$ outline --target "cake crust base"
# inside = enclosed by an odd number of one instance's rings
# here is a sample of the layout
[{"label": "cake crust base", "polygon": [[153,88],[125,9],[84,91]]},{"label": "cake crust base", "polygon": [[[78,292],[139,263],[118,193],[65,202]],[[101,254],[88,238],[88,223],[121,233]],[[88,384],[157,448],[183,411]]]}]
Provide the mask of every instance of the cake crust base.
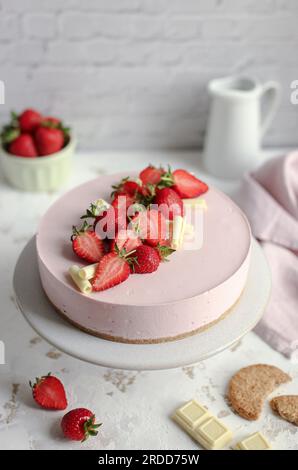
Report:
[{"label": "cake crust base", "polygon": [[69,318],[66,314],[56,307],[46,295],[48,300],[52,305],[55,309],[58,314],[65,320],[77,328],[84,332],[102,339],[114,342],[122,343],[135,344],[155,344],[174,341],[186,338],[207,330],[208,329],[218,323],[223,319],[229,315],[240,299],[242,295],[243,290],[240,295],[234,304],[219,317],[217,319],[198,328],[182,334],[174,336],[158,338],[148,339],[129,339],[122,337],[107,334],[98,332],[87,328],[81,325]]}]

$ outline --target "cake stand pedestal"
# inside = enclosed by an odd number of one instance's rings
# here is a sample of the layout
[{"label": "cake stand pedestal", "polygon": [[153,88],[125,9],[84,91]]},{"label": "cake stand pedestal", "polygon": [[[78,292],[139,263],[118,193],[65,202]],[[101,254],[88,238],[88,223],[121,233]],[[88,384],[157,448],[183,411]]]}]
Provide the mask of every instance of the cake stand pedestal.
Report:
[{"label": "cake stand pedestal", "polygon": [[76,328],[60,317],[45,295],[40,282],[34,236],[28,243],[21,254],[16,265],[13,282],[18,305],[25,318],[34,330],[56,348],[70,355],[85,361],[102,366],[121,369],[144,370],[154,370],[180,367],[197,363],[231,346],[247,333],[252,330],[261,318],[269,298],[271,282],[269,269],[263,253],[257,242],[253,240],[251,262],[247,284],[239,301],[227,316],[210,328],[195,335],[175,341],[157,344],[129,344],[112,342],[92,336]]}]

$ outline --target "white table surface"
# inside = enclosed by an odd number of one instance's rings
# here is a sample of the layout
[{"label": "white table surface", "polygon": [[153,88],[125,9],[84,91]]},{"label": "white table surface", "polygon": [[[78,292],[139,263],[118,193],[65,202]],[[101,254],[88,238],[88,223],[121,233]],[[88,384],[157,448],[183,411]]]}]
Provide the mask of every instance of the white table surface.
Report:
[{"label": "white table surface", "polygon": [[[210,409],[212,413],[225,420],[226,424],[234,431],[235,441],[257,430],[261,430],[276,449],[298,449],[298,428],[274,416],[266,403],[262,418],[257,422],[248,422],[233,414],[226,403],[225,398],[226,385],[231,375],[240,368],[249,364],[262,362],[276,365],[292,375],[293,382],[281,387],[276,394],[297,393],[298,377],[298,365],[277,353],[253,333],[249,333],[242,341],[228,350],[193,367],[157,372],[128,372],[102,368],[82,362],[59,352],[39,337],[27,324],[15,304],[12,288],[12,278],[15,262],[23,247],[35,232],[38,221],[49,205],[57,198],[59,194],[34,194],[18,192],[0,179],[0,209],[1,213],[0,234],[0,339],[5,343],[6,365],[0,365],[0,449],[198,449],[197,445],[168,418],[173,410],[183,402],[195,397]],[[148,163],[171,163],[173,167],[184,166],[229,193],[233,193],[237,183],[215,180],[203,174],[199,166],[199,154],[195,152],[121,152],[81,153],[76,155],[74,175],[68,186],[73,186],[104,173],[140,169]],[[61,378],[66,387],[69,399],[69,409],[80,406],[92,409],[103,424],[98,438],[92,439],[83,444],[67,441],[61,436],[59,422],[64,412],[48,412],[36,407],[27,381],[50,371]]]}]

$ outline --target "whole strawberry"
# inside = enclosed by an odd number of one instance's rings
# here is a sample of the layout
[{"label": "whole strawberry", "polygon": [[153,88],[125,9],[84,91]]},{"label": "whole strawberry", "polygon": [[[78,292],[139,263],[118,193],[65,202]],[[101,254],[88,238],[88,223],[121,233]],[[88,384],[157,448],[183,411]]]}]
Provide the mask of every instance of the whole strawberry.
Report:
[{"label": "whole strawberry", "polygon": [[99,262],[97,268],[94,279],[92,281],[92,285],[93,291],[102,291],[113,287],[125,281],[129,277],[130,273],[130,264],[126,257],[126,251],[123,252],[117,248],[117,245],[115,245],[117,252],[111,252],[103,256]]},{"label": "whole strawberry", "polygon": [[11,142],[8,148],[9,153],[10,153],[17,156],[30,158],[37,157],[37,152],[32,136],[29,134],[21,134],[21,135]]},{"label": "whole strawberry", "polygon": [[141,245],[136,248],[134,255],[135,261],[133,265],[133,269],[135,273],[143,274],[147,273],[151,273],[157,270],[160,263],[160,257],[156,249],[150,246],[146,245]]},{"label": "whole strawberry", "polygon": [[90,436],[96,436],[98,433],[97,429],[101,426],[101,423],[96,425],[95,420],[95,415],[89,410],[85,408],[78,408],[70,411],[62,418],[61,425],[62,431],[64,436],[72,440],[84,442]]},{"label": "whole strawberry", "polygon": [[54,376],[49,373],[49,374],[40,378],[36,378],[36,382],[33,384],[29,382],[32,392],[34,400],[43,408],[55,410],[62,410],[66,409],[67,405],[67,400],[64,387],[60,380]]},{"label": "whole strawberry", "polygon": [[47,116],[42,119],[42,124],[47,126],[54,127],[59,127],[61,124],[61,120],[55,117],[51,116]]},{"label": "whole strawberry", "polygon": [[31,133],[42,121],[42,117],[40,113],[33,109],[26,109],[19,115],[18,119],[21,131],[27,133]]},{"label": "whole strawberry", "polygon": [[121,179],[120,183],[112,186],[113,189],[112,196],[115,194],[127,194],[131,196],[135,196],[137,192],[139,192],[141,188],[139,184],[135,181],[129,179],[129,177],[128,177]]},{"label": "whole strawberry", "polygon": [[39,156],[44,156],[52,154],[59,151],[63,147],[64,143],[64,133],[60,128],[39,126],[35,133],[35,141]]}]

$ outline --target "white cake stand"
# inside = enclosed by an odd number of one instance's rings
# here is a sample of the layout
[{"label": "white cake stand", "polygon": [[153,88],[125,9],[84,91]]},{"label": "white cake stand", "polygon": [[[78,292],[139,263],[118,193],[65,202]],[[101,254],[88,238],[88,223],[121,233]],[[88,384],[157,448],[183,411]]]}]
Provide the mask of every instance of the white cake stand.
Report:
[{"label": "white cake stand", "polygon": [[229,315],[213,326],[202,332],[184,339],[171,342],[156,344],[128,344],[112,342],[95,337],[81,331],[62,319],[47,299],[43,291],[39,277],[34,236],[26,246],[20,256],[15,269],[14,278],[14,287],[17,301],[21,311],[28,322],[37,333],[58,349],[70,355],[85,361],[102,366],[122,369],[143,370],[150,370],[174,368],[194,364],[216,354],[232,345],[253,328],[261,318],[270,295],[270,273],[263,253],[257,242],[253,242],[251,265],[247,284],[240,299]]}]

